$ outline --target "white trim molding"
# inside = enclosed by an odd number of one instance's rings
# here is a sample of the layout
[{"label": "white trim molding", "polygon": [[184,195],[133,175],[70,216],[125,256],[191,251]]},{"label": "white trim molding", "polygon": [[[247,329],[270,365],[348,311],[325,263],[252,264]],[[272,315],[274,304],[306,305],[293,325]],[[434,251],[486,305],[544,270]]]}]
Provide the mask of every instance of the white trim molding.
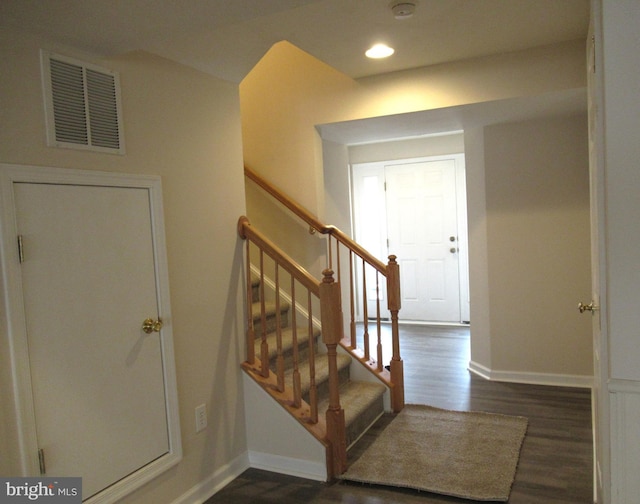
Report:
[{"label": "white trim molding", "polygon": [[303,460],[294,458],[254,451],[250,451],[249,456],[250,466],[254,468],[302,478],[325,482],[327,478],[326,464],[315,461]]},{"label": "white trim molding", "polygon": [[468,365],[468,370],[473,373],[488,380],[502,382],[530,384],[539,385],[568,387],[581,388],[593,388],[593,376],[541,373],[511,371],[493,370],[471,360]]},{"label": "white trim molding", "polygon": [[625,380],[619,379],[611,379],[608,383],[608,388],[609,392],[614,393],[640,394],[640,381]]},{"label": "white trim molding", "polygon": [[640,425],[638,421],[640,414],[640,382],[636,381],[614,379],[609,381],[610,403],[611,437],[611,504],[630,504],[637,501],[638,495],[640,495],[640,480],[637,476],[640,472],[640,457],[638,456],[640,443]]},{"label": "white trim molding", "polygon": [[229,463],[218,469],[211,475],[191,488],[177,499],[172,502],[172,504],[202,504],[211,497],[240,475],[250,467],[248,451],[237,457]]}]

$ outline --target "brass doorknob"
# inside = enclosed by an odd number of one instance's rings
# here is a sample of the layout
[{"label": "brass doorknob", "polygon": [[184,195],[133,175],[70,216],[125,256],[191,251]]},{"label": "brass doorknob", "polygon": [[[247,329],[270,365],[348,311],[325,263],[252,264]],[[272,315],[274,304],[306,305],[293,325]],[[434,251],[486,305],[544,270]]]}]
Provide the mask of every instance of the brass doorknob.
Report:
[{"label": "brass doorknob", "polygon": [[593,312],[598,309],[594,304],[593,301],[588,304],[578,303],[578,308],[580,312],[580,313],[584,313],[586,311]]},{"label": "brass doorknob", "polygon": [[145,333],[150,334],[153,332],[159,332],[162,328],[163,324],[161,319],[156,320],[150,319],[152,318],[148,318],[144,320],[142,325],[142,329]]}]

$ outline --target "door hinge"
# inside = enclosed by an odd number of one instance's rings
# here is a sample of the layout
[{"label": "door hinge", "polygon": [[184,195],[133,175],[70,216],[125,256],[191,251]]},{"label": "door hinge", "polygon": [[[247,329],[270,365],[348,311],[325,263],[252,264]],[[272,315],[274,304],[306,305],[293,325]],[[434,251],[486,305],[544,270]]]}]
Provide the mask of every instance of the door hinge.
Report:
[{"label": "door hinge", "polygon": [[18,235],[17,239],[18,245],[18,254],[19,262],[22,263],[24,262],[24,254],[23,239],[22,235]]},{"label": "door hinge", "polygon": [[46,469],[44,451],[43,449],[39,449],[38,452],[38,457],[40,474],[42,475],[46,474]]}]

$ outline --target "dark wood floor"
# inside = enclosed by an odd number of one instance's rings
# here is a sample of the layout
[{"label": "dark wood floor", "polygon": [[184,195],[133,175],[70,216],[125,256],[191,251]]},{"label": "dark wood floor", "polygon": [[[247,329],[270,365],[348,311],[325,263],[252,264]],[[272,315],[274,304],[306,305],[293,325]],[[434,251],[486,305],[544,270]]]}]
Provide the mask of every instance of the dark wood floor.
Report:
[{"label": "dark wood floor", "polygon": [[[401,330],[402,356],[405,370],[406,402],[459,410],[473,410],[525,416],[530,420],[509,502],[513,504],[592,504],[592,440],[590,390],[582,389],[489,382],[470,373],[466,369],[469,359],[469,331],[467,327],[452,328],[402,325]],[[229,503],[239,504],[262,503],[295,504],[299,503],[406,504],[466,503],[472,502],[423,492],[341,482],[328,484],[251,469],[208,500],[206,504]],[[391,415],[386,415],[349,453],[350,460],[356,459],[391,419]],[[390,463],[401,454],[389,454]]]}]

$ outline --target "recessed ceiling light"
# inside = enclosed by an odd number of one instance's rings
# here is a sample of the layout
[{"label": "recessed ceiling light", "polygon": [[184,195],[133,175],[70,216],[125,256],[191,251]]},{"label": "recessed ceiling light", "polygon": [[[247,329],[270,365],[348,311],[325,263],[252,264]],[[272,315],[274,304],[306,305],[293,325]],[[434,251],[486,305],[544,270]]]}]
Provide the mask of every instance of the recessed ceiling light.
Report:
[{"label": "recessed ceiling light", "polygon": [[385,58],[390,56],[394,53],[394,49],[390,47],[385,44],[379,43],[381,44],[376,44],[366,51],[365,55],[370,58],[374,59],[378,59]]}]

